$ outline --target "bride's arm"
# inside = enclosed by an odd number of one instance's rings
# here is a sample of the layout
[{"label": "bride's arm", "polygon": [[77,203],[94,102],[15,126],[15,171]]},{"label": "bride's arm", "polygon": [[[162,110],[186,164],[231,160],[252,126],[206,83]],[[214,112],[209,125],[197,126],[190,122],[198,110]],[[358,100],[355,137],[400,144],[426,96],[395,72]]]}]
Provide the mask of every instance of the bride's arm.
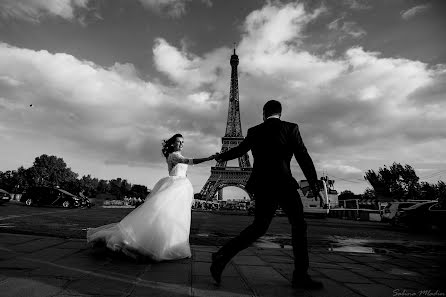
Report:
[{"label": "bride's arm", "polygon": [[211,155],[213,156],[210,156],[206,158],[195,158],[190,160],[192,160],[192,164],[197,164],[201,163],[215,159],[216,155]]},{"label": "bride's arm", "polygon": [[215,154],[206,158],[193,158],[195,159],[190,158],[186,158],[184,157],[180,154],[179,154],[174,157],[177,164],[178,163],[182,163],[192,165],[198,164],[215,159],[215,157],[219,154]]}]

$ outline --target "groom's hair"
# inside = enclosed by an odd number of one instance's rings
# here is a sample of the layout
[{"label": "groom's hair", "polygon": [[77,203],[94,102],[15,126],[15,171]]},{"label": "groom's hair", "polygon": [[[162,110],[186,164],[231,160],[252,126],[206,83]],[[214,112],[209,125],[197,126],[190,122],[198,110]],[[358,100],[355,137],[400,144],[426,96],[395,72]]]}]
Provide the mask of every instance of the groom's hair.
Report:
[{"label": "groom's hair", "polygon": [[282,108],[281,103],[275,100],[270,100],[264,105],[263,110],[265,117],[268,117],[275,114],[281,114],[282,110]]}]

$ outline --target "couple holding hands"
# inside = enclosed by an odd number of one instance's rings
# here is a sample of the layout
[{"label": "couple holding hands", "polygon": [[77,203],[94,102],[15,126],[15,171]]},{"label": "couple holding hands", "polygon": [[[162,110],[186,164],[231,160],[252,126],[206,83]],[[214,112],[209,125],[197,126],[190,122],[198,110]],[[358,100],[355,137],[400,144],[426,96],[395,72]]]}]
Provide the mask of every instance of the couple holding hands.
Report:
[{"label": "couple holding hands", "polygon": [[307,273],[309,265],[306,230],[307,226],[304,219],[303,208],[298,192],[298,183],[292,176],[290,165],[293,154],[311,186],[314,195],[319,196],[316,170],[303,142],[297,124],[280,120],[282,107],[279,101],[271,100],[263,106],[263,123],[249,129],[246,138],[236,147],[228,151],[205,158],[192,159],[183,157],[181,153],[185,141],[180,133],[163,142],[162,152],[167,162],[169,175],[158,181],[144,203],[130,213],[119,222],[87,230],[87,242],[91,244],[104,243],[110,250],[122,252],[132,257],[145,256],[157,261],[182,259],[191,257],[189,240],[191,217],[191,207],[193,200],[193,188],[186,176],[188,165],[197,164],[215,159],[219,162],[235,159],[251,150],[254,161],[252,172],[245,189],[254,195],[256,204],[253,222],[236,237],[232,239],[212,255],[211,274],[217,284],[221,283],[221,275],[226,265],[237,253],[246,248],[266,232],[279,205],[288,217],[291,226],[294,261],[293,287],[308,289],[319,289],[323,287],[322,283],[311,278]]}]

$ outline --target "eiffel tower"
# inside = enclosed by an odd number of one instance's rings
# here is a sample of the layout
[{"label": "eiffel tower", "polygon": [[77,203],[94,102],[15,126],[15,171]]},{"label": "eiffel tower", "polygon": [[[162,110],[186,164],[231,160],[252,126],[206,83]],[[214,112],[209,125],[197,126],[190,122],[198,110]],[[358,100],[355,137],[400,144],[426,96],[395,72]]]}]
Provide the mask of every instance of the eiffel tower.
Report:
[{"label": "eiffel tower", "polygon": [[[247,182],[252,171],[248,154],[244,154],[242,157],[238,158],[239,167],[228,167],[226,161],[218,162],[215,167],[211,167],[211,175],[203,187],[200,193],[206,200],[212,200],[218,192],[218,199],[222,199],[223,195],[223,188],[230,186],[234,186],[244,190]],[[230,59],[231,71],[231,79],[229,101],[228,115],[225,135],[222,138],[222,146],[221,153],[225,152],[241,143],[244,138],[242,134],[239,103],[238,78],[237,69],[239,62],[239,60],[234,47],[234,52]],[[248,192],[248,196],[252,197]]]}]

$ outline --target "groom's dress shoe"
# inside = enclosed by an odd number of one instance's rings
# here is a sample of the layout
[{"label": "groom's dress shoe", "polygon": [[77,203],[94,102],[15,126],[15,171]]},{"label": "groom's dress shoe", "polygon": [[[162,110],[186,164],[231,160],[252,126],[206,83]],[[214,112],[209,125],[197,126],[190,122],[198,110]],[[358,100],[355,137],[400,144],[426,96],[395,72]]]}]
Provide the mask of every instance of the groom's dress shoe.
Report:
[{"label": "groom's dress shoe", "polygon": [[309,276],[305,276],[301,278],[299,278],[293,277],[292,284],[293,288],[298,288],[310,290],[319,290],[323,288],[323,283],[319,281],[314,280]]},{"label": "groom's dress shoe", "polygon": [[212,263],[210,267],[210,271],[211,275],[215,281],[218,285],[221,283],[221,277],[225,264],[221,256],[216,253],[213,253],[212,256]]}]

